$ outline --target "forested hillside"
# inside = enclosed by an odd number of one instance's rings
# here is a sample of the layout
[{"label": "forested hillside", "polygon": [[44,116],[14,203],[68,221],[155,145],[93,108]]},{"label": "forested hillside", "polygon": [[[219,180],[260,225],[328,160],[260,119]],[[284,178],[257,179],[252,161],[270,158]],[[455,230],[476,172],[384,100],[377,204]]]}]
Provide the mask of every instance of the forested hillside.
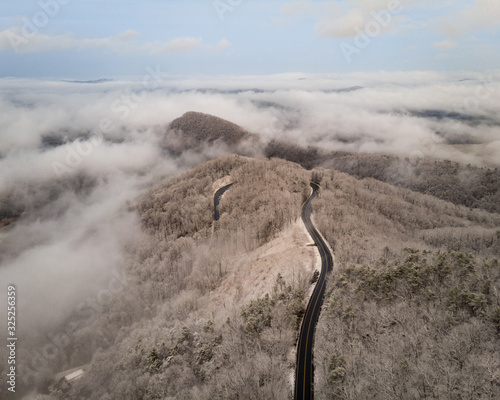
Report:
[{"label": "forested hillside", "polygon": [[[228,278],[240,268],[260,268],[257,261],[274,247],[274,238],[298,220],[301,206],[309,191],[310,172],[283,160],[258,160],[237,156],[228,156],[204,164],[152,190],[136,204],[147,239],[128,250],[132,259],[128,269],[132,283],[127,291],[79,325],[78,341],[66,360],[59,360],[59,369],[91,362],[90,372],[67,393],[59,392],[59,398],[111,399],[164,398],[209,399],[215,398],[286,399],[292,395],[293,354],[298,326],[307,300],[305,293],[311,286],[311,272],[294,279],[287,268],[269,278],[273,282],[269,289],[248,297],[230,297]],[[319,324],[315,346],[316,398],[379,399],[423,398],[497,398],[500,391],[498,371],[500,357],[499,310],[500,277],[498,259],[500,252],[500,215],[461,206],[372,179],[358,179],[337,171],[317,169],[314,175],[322,177],[320,196],[314,202],[314,221],[333,248],[336,258]],[[221,221],[213,228],[213,182],[229,174],[236,183],[223,197]],[[258,287],[257,282],[250,280],[243,285]],[[293,245],[306,247],[307,241]],[[310,264],[301,258],[297,263]]]},{"label": "forested hillside", "polygon": [[373,265],[341,264],[330,281],[328,294],[325,299],[316,341],[316,399],[423,399],[497,399],[500,394],[500,301],[499,296],[500,276],[498,259],[477,257],[466,253],[443,250],[434,251],[406,248],[392,262],[382,257]]},{"label": "forested hillside", "polygon": [[265,154],[269,157],[277,157],[298,163],[308,169],[320,166],[344,172],[359,178],[373,178],[397,186],[404,187],[423,194],[429,194],[457,205],[463,205],[470,208],[479,208],[492,212],[500,213],[500,170],[496,169],[461,164],[445,160],[418,159],[412,160],[400,156],[380,154],[371,154],[340,152],[327,152],[315,147],[302,147],[289,142],[273,140],[265,147]]},{"label": "forested hillside", "polygon": [[[92,361],[91,370],[68,392],[59,392],[59,398],[109,399],[114,398],[128,399],[183,398],[197,399],[230,398],[288,398],[291,393],[290,377],[294,367],[293,351],[296,331],[306,302],[305,293],[309,287],[312,274],[299,272],[312,263],[312,256],[300,265],[291,261],[282,272],[265,278],[271,283],[268,291],[251,295],[249,300],[232,298],[222,290],[229,275],[238,273],[237,269],[246,260],[256,267],[271,249],[265,246],[299,218],[301,205],[308,192],[308,173],[297,165],[281,160],[258,160],[235,156],[228,156],[200,165],[191,171],[152,190],[137,203],[137,211],[147,238],[128,250],[132,259],[127,272],[131,277],[129,287],[98,312],[79,324],[77,336],[79,341],[69,351],[68,357],[52,368],[60,370]],[[221,219],[213,230],[213,183],[228,174],[236,183],[223,197]],[[222,308],[214,309],[210,304],[220,300]],[[255,282],[243,281],[244,286],[253,286]],[[301,244],[305,249],[307,243],[305,239]]]},{"label": "forested hillside", "polygon": [[430,399],[497,399],[500,395],[500,266],[500,215],[455,205],[438,199],[369,179],[358,180],[340,172],[324,171],[321,196],[315,203],[314,220],[334,249],[337,263],[328,285],[328,289],[317,333],[315,349],[316,371],[316,398]]},{"label": "forested hillside", "polygon": [[325,167],[336,169],[361,178],[369,177],[398,186],[404,187],[425,194],[429,194],[452,203],[472,208],[480,208],[492,212],[500,213],[500,170],[495,169],[462,164],[445,160],[418,159],[411,161],[408,158],[382,155],[343,153],[335,153],[329,162],[325,162]]}]

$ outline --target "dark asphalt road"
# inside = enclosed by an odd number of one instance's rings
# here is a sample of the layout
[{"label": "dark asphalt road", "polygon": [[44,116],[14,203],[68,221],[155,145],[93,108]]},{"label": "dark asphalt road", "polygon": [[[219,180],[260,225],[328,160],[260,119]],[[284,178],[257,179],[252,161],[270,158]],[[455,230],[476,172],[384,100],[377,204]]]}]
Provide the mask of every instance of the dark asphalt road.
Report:
[{"label": "dark asphalt road", "polygon": [[312,223],[310,218],[312,211],[312,207],[311,203],[319,189],[318,185],[311,183],[313,189],[313,193],[304,204],[302,210],[302,218],[306,227],[317,246],[321,257],[322,264],[321,273],[309,302],[301,327],[298,344],[297,355],[296,381],[295,386],[295,399],[313,399],[313,371],[312,354],[316,324],[318,319],[325,291],[327,273],[332,270],[333,262],[332,255],[327,246]]},{"label": "dark asphalt road", "polygon": [[234,184],[232,183],[223,187],[218,190],[217,191],[214,196],[214,221],[218,221],[220,217],[219,209],[219,205],[220,197]]}]

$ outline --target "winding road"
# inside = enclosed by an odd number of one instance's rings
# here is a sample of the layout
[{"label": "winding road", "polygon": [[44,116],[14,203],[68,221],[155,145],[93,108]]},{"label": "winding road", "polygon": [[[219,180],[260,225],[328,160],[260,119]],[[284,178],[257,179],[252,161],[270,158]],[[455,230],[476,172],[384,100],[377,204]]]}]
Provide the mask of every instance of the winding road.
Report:
[{"label": "winding road", "polygon": [[219,207],[220,197],[234,184],[232,183],[225,186],[224,186],[215,192],[214,197],[214,221],[218,221],[220,217]]},{"label": "winding road", "polygon": [[317,282],[313,293],[310,299],[303,319],[300,332],[297,351],[297,362],[295,386],[295,399],[313,399],[313,372],[312,353],[314,341],[314,334],[322,303],[325,291],[327,273],[331,271],[333,266],[333,258],[331,253],[325,242],[311,221],[310,217],[312,212],[312,207],[311,203],[319,189],[319,184],[311,183],[313,192],[303,205],[302,210],[302,219],[307,229],[314,241],[320,254],[322,263],[321,273]]}]

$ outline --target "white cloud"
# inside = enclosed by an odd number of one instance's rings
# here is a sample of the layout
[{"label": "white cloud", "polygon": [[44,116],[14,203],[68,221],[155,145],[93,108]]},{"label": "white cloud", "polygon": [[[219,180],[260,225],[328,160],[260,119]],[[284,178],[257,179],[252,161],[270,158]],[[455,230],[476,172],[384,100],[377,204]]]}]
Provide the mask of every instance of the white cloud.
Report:
[{"label": "white cloud", "polygon": [[351,0],[350,3],[353,7],[361,7],[364,9],[371,10],[375,11],[386,10],[390,1],[386,0]]},{"label": "white cloud", "polygon": [[446,40],[444,40],[440,42],[435,42],[433,45],[433,47],[438,48],[436,49],[447,50],[452,49],[457,47],[457,43],[454,41]]},{"label": "white cloud", "polygon": [[318,34],[322,37],[351,37],[356,35],[360,31],[361,31],[367,22],[364,15],[359,11],[352,11],[347,14],[338,18],[325,18],[318,23],[316,27]]},{"label": "white cloud", "polygon": [[[199,37],[183,37],[175,38],[167,42],[140,42],[141,34],[131,29],[113,36],[102,38],[77,38],[72,33],[68,33],[61,35],[49,35],[40,33],[29,35],[20,27],[14,27],[0,32],[0,52],[14,49],[20,53],[31,53],[55,51],[68,50],[76,50],[94,48],[105,48],[117,53],[123,54],[134,53],[144,53],[154,55],[166,53],[187,52],[203,48],[203,40]],[[228,47],[229,42],[222,40],[217,46],[217,50],[222,50]]]},{"label": "white cloud", "polygon": [[220,51],[224,50],[230,46],[230,42],[228,40],[224,39],[217,44],[216,48],[219,52]]},{"label": "white cloud", "polygon": [[397,1],[373,0],[352,0],[344,3],[330,2],[325,12],[323,12],[315,28],[319,37],[324,38],[338,38],[353,37],[365,30],[369,26],[373,28],[373,24],[376,24],[380,34],[391,32],[403,22],[405,18],[399,15],[403,9],[401,3]]},{"label": "white cloud", "polygon": [[471,31],[500,27],[500,2],[497,0],[475,0],[474,4],[466,6],[457,12],[453,12],[438,21],[438,29],[445,33],[447,36],[458,37],[463,35]]},{"label": "white cloud", "polygon": [[428,23],[407,18],[411,15],[410,9],[429,3],[435,5],[431,0],[352,0],[339,1],[331,0],[320,1],[299,0],[301,1],[287,2],[281,9],[281,13],[285,17],[275,19],[281,23],[290,22],[286,17],[302,17],[314,14],[318,20],[315,29],[320,38],[331,38],[353,37],[374,21],[382,26],[381,35],[397,31],[419,30],[428,28]]},{"label": "white cloud", "polygon": [[0,51],[14,49],[22,53],[30,53],[74,49],[80,49],[101,47],[110,49],[117,52],[129,52],[133,47],[140,35],[137,31],[129,30],[113,36],[102,38],[89,38],[81,39],[77,38],[71,33],[67,33],[63,35],[57,35],[37,34],[29,35],[17,26],[0,32]]},{"label": "white cloud", "polygon": [[[316,28],[319,37],[344,37],[355,36],[373,17],[373,13],[380,13],[384,15],[389,11],[393,17],[391,23],[392,29],[416,30],[427,29],[432,26],[427,22],[411,19],[411,9],[421,6],[430,14],[436,10],[443,10],[446,16],[435,20],[433,27],[449,37],[458,37],[472,31],[500,27],[500,0],[474,0],[471,5],[470,2],[454,2],[449,1],[444,4],[433,2],[429,0],[355,0],[335,1],[331,0],[321,1],[299,0],[301,1],[288,2],[281,8],[281,15],[288,16],[303,17],[309,15],[316,15],[318,22]],[[409,18],[408,22],[402,17],[395,17],[398,13],[402,13]],[[396,9],[397,13],[390,11]]]},{"label": "white cloud", "polygon": [[151,52],[154,54],[160,54],[169,52],[188,52],[199,48],[202,46],[203,42],[201,38],[187,37],[181,38],[176,38],[165,44],[156,48]]},{"label": "white cloud", "polygon": [[141,36],[142,35],[138,32],[133,30],[128,30],[124,32],[116,35],[114,37],[119,40],[124,40],[140,38]]}]

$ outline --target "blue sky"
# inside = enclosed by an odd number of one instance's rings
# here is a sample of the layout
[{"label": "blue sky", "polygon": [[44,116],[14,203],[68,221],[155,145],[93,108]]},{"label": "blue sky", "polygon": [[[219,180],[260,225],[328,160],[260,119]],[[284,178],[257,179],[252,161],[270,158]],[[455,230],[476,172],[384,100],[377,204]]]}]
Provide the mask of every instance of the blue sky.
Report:
[{"label": "blue sky", "polygon": [[90,79],[141,76],[147,66],[161,65],[161,70],[173,76],[265,74],[292,72],[317,73],[337,73],[357,71],[404,71],[423,70],[450,71],[454,70],[485,71],[496,69],[500,63],[500,2],[496,0],[455,0],[451,1],[407,0],[279,1],[237,0],[18,0],[3,5],[0,20],[0,77],[22,77]]}]

